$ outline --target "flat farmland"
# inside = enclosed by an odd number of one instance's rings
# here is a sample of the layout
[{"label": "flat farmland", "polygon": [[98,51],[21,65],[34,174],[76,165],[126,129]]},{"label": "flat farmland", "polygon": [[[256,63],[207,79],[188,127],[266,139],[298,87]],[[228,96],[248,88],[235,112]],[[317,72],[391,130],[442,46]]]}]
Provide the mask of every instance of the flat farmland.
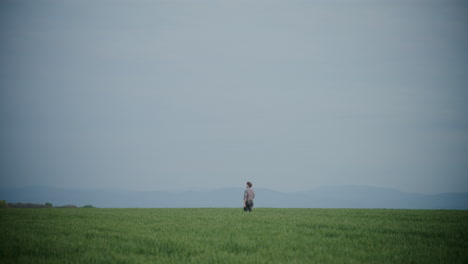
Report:
[{"label": "flat farmland", "polygon": [[52,208],[48,209],[0,209],[0,263],[468,263],[468,211],[434,210],[341,209],[291,209],[255,208],[253,213],[244,213],[241,208],[141,209],[67,209]]}]

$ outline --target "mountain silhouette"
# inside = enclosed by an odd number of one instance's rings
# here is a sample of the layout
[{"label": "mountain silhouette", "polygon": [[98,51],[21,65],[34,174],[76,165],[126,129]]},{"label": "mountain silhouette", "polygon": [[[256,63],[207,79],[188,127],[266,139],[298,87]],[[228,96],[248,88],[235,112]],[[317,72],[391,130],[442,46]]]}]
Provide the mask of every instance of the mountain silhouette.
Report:
[{"label": "mountain silhouette", "polygon": [[[15,203],[44,203],[49,202],[55,205],[73,204],[80,206],[90,204],[102,208],[181,208],[204,207],[242,207],[244,188],[226,188],[203,191],[147,191],[143,192],[122,190],[74,189],[67,189],[39,186],[29,187],[0,187],[0,200]],[[329,186],[301,192],[282,192],[261,188],[254,188],[256,194],[255,207],[289,208],[378,208],[401,209],[449,209],[468,210],[468,193],[423,194],[402,192],[395,189],[361,186]]]}]

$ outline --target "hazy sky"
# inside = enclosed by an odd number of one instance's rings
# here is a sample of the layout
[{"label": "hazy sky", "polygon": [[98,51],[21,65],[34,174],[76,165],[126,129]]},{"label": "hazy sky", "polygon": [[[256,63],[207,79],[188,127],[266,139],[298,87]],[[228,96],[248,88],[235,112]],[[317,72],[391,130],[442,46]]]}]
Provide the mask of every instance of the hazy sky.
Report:
[{"label": "hazy sky", "polygon": [[405,191],[428,193],[468,192],[468,1],[347,1],[217,1],[194,0],[140,1],[62,1],[9,0],[0,2],[0,174],[2,186],[46,185],[71,188],[97,188],[141,190],[179,190],[242,187],[248,179],[257,187],[279,190],[303,190],[325,185],[366,185],[395,188]]}]

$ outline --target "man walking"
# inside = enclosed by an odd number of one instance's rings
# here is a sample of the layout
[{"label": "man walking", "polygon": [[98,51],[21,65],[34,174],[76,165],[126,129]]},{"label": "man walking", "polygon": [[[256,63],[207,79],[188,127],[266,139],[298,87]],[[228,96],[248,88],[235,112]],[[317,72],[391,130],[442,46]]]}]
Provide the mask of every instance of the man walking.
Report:
[{"label": "man walking", "polygon": [[252,185],[252,183],[251,182],[247,182],[246,185],[247,188],[244,193],[244,211],[248,211],[251,212],[254,204],[253,205],[253,200],[255,197],[255,193],[253,189],[251,189]]}]

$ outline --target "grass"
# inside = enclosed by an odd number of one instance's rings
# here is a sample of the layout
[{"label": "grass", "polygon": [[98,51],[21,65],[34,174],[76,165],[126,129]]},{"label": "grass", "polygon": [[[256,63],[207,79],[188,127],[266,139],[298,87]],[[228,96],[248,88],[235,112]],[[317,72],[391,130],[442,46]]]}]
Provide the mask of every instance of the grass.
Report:
[{"label": "grass", "polygon": [[256,208],[253,213],[245,213],[239,209],[215,208],[177,209],[0,209],[0,263],[7,263],[468,263],[468,211],[428,210],[337,209],[278,209]]}]

